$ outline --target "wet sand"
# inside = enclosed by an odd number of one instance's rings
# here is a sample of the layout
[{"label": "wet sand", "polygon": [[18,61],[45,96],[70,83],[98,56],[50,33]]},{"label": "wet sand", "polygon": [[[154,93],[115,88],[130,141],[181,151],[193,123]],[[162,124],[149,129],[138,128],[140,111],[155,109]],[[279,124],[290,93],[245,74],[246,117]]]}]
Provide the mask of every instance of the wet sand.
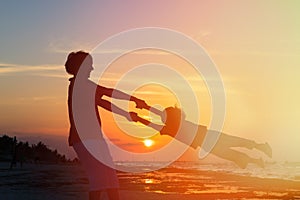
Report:
[{"label": "wet sand", "polygon": [[[147,200],[163,200],[208,199],[300,199],[300,181],[285,180],[266,178],[259,178],[236,175],[220,172],[206,171],[172,168],[168,167],[154,172],[137,173],[130,173],[118,172],[120,183],[120,195],[123,200],[136,200],[140,199]],[[65,200],[79,199],[83,200],[88,199],[88,181],[84,172],[79,165],[65,165],[25,164],[22,168],[18,167],[12,170],[8,170],[9,163],[0,163],[0,199],[31,199],[29,200],[40,199],[46,200],[55,199],[67,199]]]}]

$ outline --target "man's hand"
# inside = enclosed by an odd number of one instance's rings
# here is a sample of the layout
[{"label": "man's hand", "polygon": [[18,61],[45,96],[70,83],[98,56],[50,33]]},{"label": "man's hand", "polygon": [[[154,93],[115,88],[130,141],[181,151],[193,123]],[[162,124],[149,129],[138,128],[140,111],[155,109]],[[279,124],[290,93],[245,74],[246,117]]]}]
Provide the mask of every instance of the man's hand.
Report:
[{"label": "man's hand", "polygon": [[140,117],[136,114],[138,113],[133,112],[129,112],[127,117],[128,121],[132,121],[137,122],[139,118]]}]

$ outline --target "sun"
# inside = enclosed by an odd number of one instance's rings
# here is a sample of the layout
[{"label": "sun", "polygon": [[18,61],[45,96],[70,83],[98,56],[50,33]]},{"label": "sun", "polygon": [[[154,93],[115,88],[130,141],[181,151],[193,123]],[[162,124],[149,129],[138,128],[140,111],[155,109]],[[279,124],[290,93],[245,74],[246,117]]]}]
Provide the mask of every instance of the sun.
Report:
[{"label": "sun", "polygon": [[153,146],[154,142],[153,140],[149,139],[145,139],[143,142],[146,147],[149,147]]}]

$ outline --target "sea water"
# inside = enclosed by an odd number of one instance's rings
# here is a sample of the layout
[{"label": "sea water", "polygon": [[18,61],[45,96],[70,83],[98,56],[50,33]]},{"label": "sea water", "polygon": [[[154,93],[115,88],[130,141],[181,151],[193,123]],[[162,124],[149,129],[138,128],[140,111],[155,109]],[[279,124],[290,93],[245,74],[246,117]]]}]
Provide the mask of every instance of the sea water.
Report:
[{"label": "sea water", "polygon": [[211,171],[219,172],[237,175],[254,177],[265,178],[270,178],[286,180],[300,181],[300,162],[282,162],[266,163],[264,168],[261,168],[253,164],[249,164],[244,170],[240,168],[233,163],[211,163],[193,162],[189,161],[185,162],[181,161],[176,161],[167,166],[162,162],[117,162],[117,165],[133,168],[144,169],[144,171],[151,171],[158,168],[159,165],[164,166],[164,169],[173,168],[188,170]]}]

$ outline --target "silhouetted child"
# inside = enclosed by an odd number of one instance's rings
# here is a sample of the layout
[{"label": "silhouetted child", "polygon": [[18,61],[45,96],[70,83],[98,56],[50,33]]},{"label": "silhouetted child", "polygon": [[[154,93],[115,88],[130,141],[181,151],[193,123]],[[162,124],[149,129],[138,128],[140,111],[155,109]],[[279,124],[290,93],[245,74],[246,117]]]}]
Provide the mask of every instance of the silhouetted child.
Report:
[{"label": "silhouetted child", "polygon": [[175,107],[169,107],[162,111],[154,108],[148,107],[149,110],[156,114],[161,116],[162,121],[165,125],[164,126],[156,124],[142,118],[138,117],[133,120],[140,121],[140,122],[159,131],[161,135],[168,135],[184,143],[189,145],[195,149],[199,147],[203,148],[204,150],[209,151],[207,145],[203,145],[204,138],[209,141],[216,137],[217,134],[221,134],[220,135],[216,143],[212,149],[211,153],[219,157],[236,163],[239,167],[244,168],[250,163],[254,163],[261,167],[264,167],[264,163],[262,159],[253,158],[244,153],[235,150],[231,147],[240,147],[250,149],[256,149],[263,152],[270,157],[272,157],[272,150],[268,143],[258,143],[253,140],[246,139],[211,130],[207,130],[206,126],[198,125],[186,120],[184,112],[180,109]]}]

